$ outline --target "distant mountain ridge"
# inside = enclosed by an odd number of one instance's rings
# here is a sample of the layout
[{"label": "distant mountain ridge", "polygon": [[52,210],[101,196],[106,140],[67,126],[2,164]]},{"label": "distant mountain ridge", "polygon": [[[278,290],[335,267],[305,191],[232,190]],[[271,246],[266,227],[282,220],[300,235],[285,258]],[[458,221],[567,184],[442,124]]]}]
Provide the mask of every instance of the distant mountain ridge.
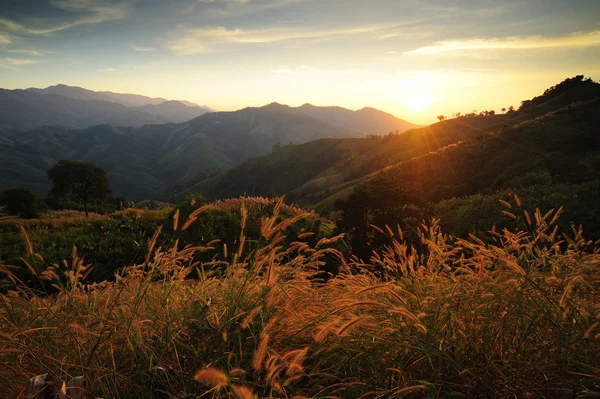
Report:
[{"label": "distant mountain ridge", "polygon": [[398,118],[388,113],[373,108],[367,107],[354,111],[336,106],[319,107],[308,103],[294,109],[305,114],[328,122],[342,127],[346,130],[371,134],[384,134],[390,132],[395,132],[402,133],[408,130],[416,128],[420,126]]},{"label": "distant mountain ridge", "polygon": [[59,125],[72,128],[82,128],[102,124],[107,124],[115,126],[142,126],[148,124],[162,124],[172,122],[177,123],[187,121],[213,110],[207,107],[201,107],[196,104],[178,101],[171,101],[160,98],[152,98],[138,95],[107,92],[96,92],[78,87],[74,87],[63,85],[57,85],[42,89],[10,90],[0,89],[0,128],[32,129],[47,125]]},{"label": "distant mountain ridge", "polygon": [[148,124],[161,124],[169,122],[166,118],[126,107],[120,104],[106,101],[92,100],[80,100],[53,94],[41,94],[25,90],[8,90],[0,89],[0,127],[4,129],[12,129],[27,130],[49,125],[58,125],[70,128],[82,128],[102,124],[109,124],[117,126],[140,126]]},{"label": "distant mountain ridge", "polygon": [[[37,88],[29,88],[25,90],[46,94],[57,94],[66,97],[82,100],[92,100],[107,101],[121,104],[130,107],[138,107],[146,105],[157,105],[171,100],[159,97],[154,98],[136,94],[131,94],[117,93],[109,91],[94,91],[76,86],[70,86],[62,84],[57,84],[43,89]],[[205,108],[210,112],[215,111],[208,107],[200,105],[187,101],[179,101],[187,106],[194,107]]]},{"label": "distant mountain ridge", "polygon": [[[208,113],[186,122],[148,125],[141,127],[114,127],[103,125],[76,130],[55,126],[47,126],[28,131],[8,130],[0,133],[0,187],[24,187],[44,195],[50,187],[45,172],[59,159],[85,160],[98,164],[107,170],[115,193],[133,199],[157,198],[169,187],[186,183],[200,175],[230,168],[251,157],[272,153],[278,145],[292,143],[299,144],[325,137],[351,137],[356,134],[340,127],[299,112],[290,107],[276,104],[261,107],[251,107],[232,112],[218,112]],[[117,104],[100,101],[68,100],[88,104],[110,104],[129,109]],[[63,97],[55,95],[41,95],[45,97]],[[23,91],[27,95],[40,95]]]}]

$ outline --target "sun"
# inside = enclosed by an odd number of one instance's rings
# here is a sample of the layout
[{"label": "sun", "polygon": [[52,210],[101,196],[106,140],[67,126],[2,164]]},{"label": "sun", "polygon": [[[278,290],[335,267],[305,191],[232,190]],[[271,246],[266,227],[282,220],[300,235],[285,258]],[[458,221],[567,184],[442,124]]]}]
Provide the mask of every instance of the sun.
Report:
[{"label": "sun", "polygon": [[408,108],[414,112],[420,112],[428,108],[431,103],[431,98],[426,95],[418,93],[416,93],[405,97],[405,103]]}]

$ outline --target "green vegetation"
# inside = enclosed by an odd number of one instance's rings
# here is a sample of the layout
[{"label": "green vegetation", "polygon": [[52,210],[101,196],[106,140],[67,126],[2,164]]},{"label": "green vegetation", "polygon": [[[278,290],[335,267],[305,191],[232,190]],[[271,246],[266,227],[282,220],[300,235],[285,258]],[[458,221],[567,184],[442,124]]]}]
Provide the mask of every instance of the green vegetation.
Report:
[{"label": "green vegetation", "polygon": [[52,183],[52,188],[50,191],[50,197],[61,198],[69,197],[76,201],[82,203],[86,217],[88,216],[88,204],[92,201],[105,199],[110,193],[110,184],[107,176],[105,170],[91,163],[75,161],[70,161],[62,160],[48,170],[47,174],[49,179]]},{"label": "green vegetation", "polygon": [[[221,261],[230,259],[227,248],[234,248],[239,241],[239,228],[242,216],[239,205],[243,200],[247,212],[245,233],[248,250],[260,245],[260,219],[271,215],[277,203],[275,199],[250,198],[222,201],[210,204],[204,211],[201,218],[184,231],[174,231],[172,218],[177,211],[180,219],[185,221],[195,209],[205,204],[196,196],[194,206],[189,202],[182,203],[173,209],[152,210],[131,208],[105,215],[91,213],[88,218],[78,211],[50,211],[43,213],[39,219],[22,220],[14,219],[0,220],[0,264],[11,265],[19,277],[25,281],[31,281],[32,277],[24,264],[23,258],[37,270],[53,265],[60,265],[71,256],[72,248],[76,248],[78,258],[95,267],[85,281],[98,282],[114,278],[114,273],[126,265],[142,262],[148,250],[149,241],[157,230],[161,228],[162,234],[158,243],[165,246],[173,246],[177,240],[180,248],[202,242],[214,242],[221,250],[218,255],[212,253],[198,259],[206,261],[213,259]],[[311,232],[315,234],[315,240],[332,236],[335,224],[312,214],[295,224],[289,231],[291,235]],[[305,212],[293,207],[282,205],[279,209],[279,222]],[[21,226],[25,228],[29,241],[40,257],[27,257],[27,246]]]}]

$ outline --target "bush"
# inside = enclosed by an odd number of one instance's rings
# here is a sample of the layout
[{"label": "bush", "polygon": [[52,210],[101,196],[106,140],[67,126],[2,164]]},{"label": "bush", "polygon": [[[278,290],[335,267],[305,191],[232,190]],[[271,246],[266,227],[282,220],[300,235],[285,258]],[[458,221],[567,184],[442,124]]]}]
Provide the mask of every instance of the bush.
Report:
[{"label": "bush", "polygon": [[38,214],[38,202],[36,196],[30,191],[23,189],[9,189],[0,194],[0,204],[4,205],[5,209],[10,215],[14,215],[23,218],[35,218]]}]

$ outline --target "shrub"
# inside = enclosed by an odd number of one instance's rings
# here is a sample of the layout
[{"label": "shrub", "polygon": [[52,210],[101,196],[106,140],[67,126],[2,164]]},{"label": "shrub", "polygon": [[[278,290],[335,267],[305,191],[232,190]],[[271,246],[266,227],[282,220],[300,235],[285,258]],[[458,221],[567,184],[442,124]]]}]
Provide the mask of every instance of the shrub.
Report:
[{"label": "shrub", "polygon": [[36,196],[30,191],[23,189],[10,189],[0,193],[0,204],[4,206],[6,210],[9,214],[25,218],[33,218],[37,217],[38,203]]}]

